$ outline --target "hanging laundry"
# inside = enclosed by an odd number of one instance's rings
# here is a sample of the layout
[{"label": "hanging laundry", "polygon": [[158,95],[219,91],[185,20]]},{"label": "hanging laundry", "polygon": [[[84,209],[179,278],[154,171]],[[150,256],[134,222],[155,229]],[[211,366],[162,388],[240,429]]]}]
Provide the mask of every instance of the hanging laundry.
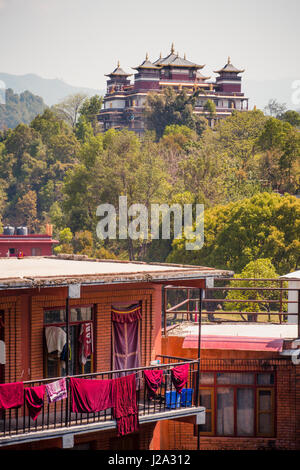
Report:
[{"label": "hanging laundry", "polygon": [[50,326],[45,328],[45,333],[48,352],[49,353],[50,353],[54,351],[58,351],[60,354],[63,350],[63,348],[66,343],[66,333],[62,328],[54,326]]},{"label": "hanging laundry", "polygon": [[79,336],[80,347],[79,348],[79,360],[81,364],[85,365],[88,357],[92,354],[93,350],[93,327],[92,323],[88,322],[81,324],[81,328]]},{"label": "hanging laundry", "polygon": [[67,389],[66,380],[67,379],[63,378],[46,385],[46,390],[48,399],[48,403],[50,403],[58,401],[67,397]]},{"label": "hanging laundry", "polygon": [[17,383],[12,383],[0,384],[0,409],[6,409],[23,406],[24,401],[24,389],[23,382],[15,382]]},{"label": "hanging laundry", "polygon": [[117,423],[117,428],[118,436],[122,436],[137,431],[139,427],[138,412],[138,406],[136,396],[136,384],[135,373],[130,375],[121,377],[113,380],[113,413]]},{"label": "hanging laundry", "polygon": [[140,305],[133,305],[133,306],[119,310],[115,308],[112,308],[112,341],[113,363],[113,370],[120,370],[134,368],[138,368],[140,365],[140,320],[142,317],[142,313]]},{"label": "hanging laundry", "polygon": [[149,399],[153,399],[154,398],[158,388],[161,385],[163,377],[163,371],[161,370],[144,370],[144,376],[148,391],[148,395]]},{"label": "hanging laundry", "polygon": [[85,413],[98,412],[113,407],[112,385],[113,379],[104,380],[72,378],[71,376],[70,381],[70,392],[72,400],[72,411],[76,413]]},{"label": "hanging laundry", "polygon": [[29,412],[30,415],[33,420],[36,420],[42,408],[44,403],[45,385],[39,385],[41,386],[37,386],[26,388],[25,389],[25,398],[26,402]]},{"label": "hanging laundry", "polygon": [[189,365],[187,364],[183,364],[185,365],[178,366],[171,369],[171,375],[172,381],[178,393],[182,393],[181,392],[188,379]]}]

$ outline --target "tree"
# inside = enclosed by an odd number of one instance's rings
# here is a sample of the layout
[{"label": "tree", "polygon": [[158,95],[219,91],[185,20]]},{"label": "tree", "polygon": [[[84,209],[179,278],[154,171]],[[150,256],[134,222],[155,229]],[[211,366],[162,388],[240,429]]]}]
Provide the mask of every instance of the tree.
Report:
[{"label": "tree", "polygon": [[286,111],[278,117],[283,121],[287,122],[290,124],[295,127],[300,127],[300,113],[296,111],[292,110],[287,110],[289,111]]},{"label": "tree", "polygon": [[29,124],[35,116],[41,113],[45,110],[46,106],[42,98],[33,94],[27,90],[19,94],[14,93],[12,89],[8,88],[5,92],[5,103],[0,105],[0,129],[15,128],[19,124]]},{"label": "tree", "polygon": [[52,107],[52,111],[56,114],[56,116],[65,121],[74,129],[80,114],[80,109],[87,97],[85,94],[77,93],[72,95],[71,95],[57,104]]},{"label": "tree", "polygon": [[97,116],[99,113],[102,107],[103,102],[103,98],[98,95],[94,95],[94,96],[85,99],[80,108],[80,118],[85,118],[86,122],[90,124],[91,125],[94,132],[95,134],[97,130],[98,119],[97,121]]},{"label": "tree", "polygon": [[170,88],[166,88],[161,94],[153,93],[148,94],[146,101],[144,115],[147,129],[155,131],[158,141],[164,133],[166,126],[173,125],[184,125],[196,131],[200,136],[207,125],[206,119],[198,116],[193,112],[199,91],[189,96],[184,90],[178,93]]},{"label": "tree", "polygon": [[[226,299],[242,300],[243,302],[228,302],[224,303],[224,308],[229,311],[254,312],[260,312],[264,311],[270,314],[270,303],[262,301],[265,299],[272,300],[280,300],[280,293],[277,291],[240,290],[239,290],[227,291]],[[258,279],[277,279],[278,275],[270,259],[257,259],[257,260],[249,262],[239,274],[235,274],[233,278]],[[257,283],[256,281],[246,280],[244,281],[235,281],[233,286],[241,288],[254,288],[258,286],[260,287],[275,288],[279,286],[275,281],[266,281]],[[248,321],[257,321],[257,315],[250,315],[248,317]],[[245,300],[256,300],[262,302],[244,302]]]},{"label": "tree", "polygon": [[212,100],[208,99],[204,105],[204,109],[207,113],[208,112],[211,117],[215,115],[216,111],[216,106],[214,102]]},{"label": "tree", "polygon": [[265,122],[263,130],[260,136],[257,140],[257,145],[264,153],[261,158],[260,164],[262,169],[262,173],[267,175],[273,187],[282,191],[287,190],[295,193],[299,187],[300,173],[300,136],[298,130],[289,123],[275,118],[270,118]]},{"label": "tree", "polygon": [[65,253],[66,254],[72,254],[74,250],[72,245],[73,235],[70,229],[71,228],[66,227],[59,232],[59,242],[61,243],[54,248],[54,252],[57,254]]},{"label": "tree", "polygon": [[276,270],[280,275],[297,269],[300,259],[300,202],[296,197],[288,195],[282,196],[272,193],[259,193],[252,197],[224,205],[217,205],[205,211],[204,247],[197,251],[186,251],[184,239],[173,241],[173,249],[166,261],[170,262],[203,265],[240,272],[250,262],[260,258],[266,258],[270,259]]},{"label": "tree", "polygon": [[73,240],[74,252],[78,254],[83,254],[92,257],[94,249],[93,246],[93,236],[91,232],[87,230],[84,231],[76,232]]},{"label": "tree", "polygon": [[26,193],[23,197],[19,199],[16,205],[16,220],[18,224],[28,226],[30,230],[35,229],[37,221],[36,219],[37,215],[37,197],[36,192],[31,190]]},{"label": "tree", "polygon": [[265,106],[264,111],[267,115],[278,118],[279,117],[286,111],[286,103],[282,103],[282,104],[278,102],[274,99],[270,99],[267,105]]}]

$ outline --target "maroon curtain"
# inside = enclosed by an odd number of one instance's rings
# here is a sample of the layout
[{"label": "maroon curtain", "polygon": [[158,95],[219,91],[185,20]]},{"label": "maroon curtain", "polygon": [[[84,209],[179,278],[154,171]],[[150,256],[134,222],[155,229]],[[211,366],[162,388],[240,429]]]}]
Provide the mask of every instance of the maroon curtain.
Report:
[{"label": "maroon curtain", "polygon": [[112,307],[112,332],[113,354],[113,370],[120,370],[140,367],[140,320],[142,316],[141,308],[140,305],[132,305],[134,306],[120,310]]}]

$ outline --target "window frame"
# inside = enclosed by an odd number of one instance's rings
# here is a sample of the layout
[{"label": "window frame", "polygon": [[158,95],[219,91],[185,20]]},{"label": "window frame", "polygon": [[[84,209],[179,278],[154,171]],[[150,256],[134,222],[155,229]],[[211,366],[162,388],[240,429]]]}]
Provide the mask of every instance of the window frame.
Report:
[{"label": "window frame", "polygon": [[[75,305],[70,305],[68,310],[79,308],[91,308],[91,320],[71,321],[71,318],[69,322],[69,327],[80,325],[84,323],[92,323],[93,327],[93,342],[94,346],[93,351],[91,355],[91,373],[93,373],[95,369],[95,351],[96,337],[95,320],[96,304],[77,304]],[[45,323],[45,311],[54,310],[66,310],[66,305],[55,305],[57,306],[45,307],[43,309],[43,336],[44,346],[43,350],[44,366],[44,374],[45,378],[48,378],[48,354],[47,347],[45,339],[45,328],[49,326],[66,327],[66,319],[62,322]],[[57,377],[61,377],[61,360],[57,357]],[[85,375],[84,366],[82,363],[81,366],[78,366],[78,372],[76,372],[76,375]]]},{"label": "window frame", "polygon": [[[243,370],[225,370],[209,370],[201,371],[200,374],[207,373],[213,373],[213,383],[209,384],[199,384],[199,390],[205,389],[210,391],[212,395],[211,406],[212,404],[212,410],[210,410],[212,427],[210,431],[200,431],[200,436],[210,436],[224,438],[224,437],[235,438],[276,437],[276,397],[277,379],[275,370],[270,371],[262,370]],[[217,394],[218,388],[224,388],[224,387],[233,389],[234,397],[234,406],[233,410],[234,414],[234,430],[233,434],[227,435],[221,434],[217,434]],[[253,434],[249,435],[238,435],[237,430],[237,390],[242,388],[252,389],[254,394],[254,417]],[[230,383],[226,384],[217,383],[217,373],[237,373],[241,374],[250,373],[254,375],[254,379],[253,384],[234,384]],[[271,390],[271,411],[259,411],[259,390]],[[259,432],[259,414],[263,413],[269,413],[271,416],[272,431],[268,434]],[[270,372],[274,377],[274,383],[272,384],[262,385],[258,384],[258,374],[265,374]]]}]

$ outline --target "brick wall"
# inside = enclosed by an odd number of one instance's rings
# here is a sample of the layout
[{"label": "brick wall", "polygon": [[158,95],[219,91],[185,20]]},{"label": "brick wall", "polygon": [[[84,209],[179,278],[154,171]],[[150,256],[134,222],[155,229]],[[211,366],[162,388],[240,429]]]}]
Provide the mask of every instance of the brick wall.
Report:
[{"label": "brick wall", "polygon": [[[274,370],[276,374],[275,399],[275,437],[266,438],[258,437],[234,437],[200,436],[200,450],[246,450],[267,449],[300,450],[300,366],[293,365],[291,360],[281,359],[277,353],[266,353],[246,351],[201,350],[201,368],[208,364],[209,370],[219,370],[222,359],[232,359],[231,365],[223,366],[222,370],[255,371],[268,371],[267,367],[262,369],[261,360],[264,360],[266,366],[270,365]],[[194,425],[173,420],[161,422],[161,450],[168,450],[177,449],[182,450],[197,450],[197,437],[194,433]],[[197,350],[182,349],[183,338],[177,337],[162,338],[162,353],[181,357],[197,358]],[[239,366],[235,366],[234,360],[239,360]],[[248,365],[251,359],[251,366]],[[245,365],[242,365],[243,360]]]}]

